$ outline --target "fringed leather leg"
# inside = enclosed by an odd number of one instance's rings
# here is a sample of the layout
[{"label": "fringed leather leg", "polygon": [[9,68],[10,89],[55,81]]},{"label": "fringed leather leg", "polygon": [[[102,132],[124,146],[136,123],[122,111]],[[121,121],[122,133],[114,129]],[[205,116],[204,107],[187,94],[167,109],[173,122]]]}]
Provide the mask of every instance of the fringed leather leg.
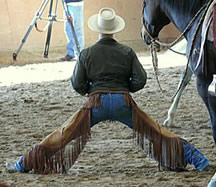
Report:
[{"label": "fringed leather leg", "polygon": [[83,108],[77,112],[70,118],[59,128],[49,135],[29,152],[24,156],[24,167],[30,170],[34,170],[35,173],[45,174],[52,173],[66,173],[67,169],[68,169],[73,165],[77,158],[80,153],[84,147],[90,135],[90,110],[86,108]]},{"label": "fringed leather leg", "polygon": [[132,106],[132,111],[133,109],[132,115],[134,134],[135,138],[137,138],[137,142],[144,151],[152,158],[159,162],[159,169],[160,166],[168,168],[173,171],[178,170],[183,170],[186,166],[184,155],[184,151],[183,144],[184,140],[174,134],[164,127],[155,122],[154,120],[138,107],[135,102],[129,94],[125,94],[125,99],[128,106]]}]

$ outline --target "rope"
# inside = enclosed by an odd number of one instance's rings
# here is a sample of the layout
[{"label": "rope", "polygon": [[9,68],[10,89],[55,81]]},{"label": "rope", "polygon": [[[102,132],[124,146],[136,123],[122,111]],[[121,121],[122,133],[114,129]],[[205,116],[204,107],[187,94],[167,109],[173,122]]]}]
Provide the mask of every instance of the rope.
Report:
[{"label": "rope", "polygon": [[[177,39],[170,43],[166,43],[162,42],[157,39],[153,38],[148,30],[144,21],[144,15],[143,18],[143,25],[146,32],[151,39],[153,41],[159,45],[162,46],[169,48],[171,48],[172,47],[182,39],[187,31],[190,30],[191,27],[196,18],[198,17],[202,10],[204,10],[209,3],[208,4],[204,4],[195,15],[189,23],[184,30]],[[143,8],[144,10],[144,7]]]},{"label": "rope", "polygon": [[173,50],[172,48],[168,48],[169,50],[177,54],[181,55],[186,56],[186,53],[184,53],[177,51]]},{"label": "rope", "polygon": [[35,23],[35,27],[38,32],[45,32],[47,30],[50,23],[48,22],[43,29],[39,29],[37,23]]},{"label": "rope", "polygon": [[[143,27],[148,36],[150,37],[151,41],[151,45],[150,49],[152,57],[152,61],[156,78],[158,84],[161,92],[165,98],[164,92],[161,86],[158,76],[158,61],[156,47],[154,46],[162,46],[166,47],[173,52],[184,55],[182,53],[175,51],[172,49],[170,48],[173,46],[183,38],[185,34],[191,27],[193,23],[202,11],[204,10],[204,12],[202,16],[199,21],[192,38],[191,48],[190,46],[189,54],[186,67],[185,69],[185,73],[180,85],[179,85],[177,89],[171,98],[172,99],[176,96],[180,89],[186,76],[186,72],[188,71],[190,58],[191,58],[194,45],[197,34],[200,27],[203,22],[204,19],[207,11],[212,1],[212,0],[205,4],[203,5],[195,15],[189,23],[184,30],[177,39],[170,43],[165,43],[161,42],[157,39],[153,38],[147,28],[144,19],[144,14],[143,17]],[[145,0],[143,0],[143,3],[145,3]],[[143,5],[143,9],[144,11],[144,7]]]},{"label": "rope", "polygon": [[181,86],[182,86],[183,82],[183,80],[184,80],[186,76],[186,72],[188,71],[190,59],[192,55],[195,42],[196,37],[200,27],[203,22],[208,9],[212,1],[210,1],[208,2],[203,14],[198,23],[192,38],[191,46],[189,52],[189,54],[186,67],[185,69],[185,73],[182,80],[180,85],[173,96],[172,95],[172,99],[176,96],[179,91]]},{"label": "rope", "polygon": [[155,44],[157,43],[153,42],[152,43],[150,47],[150,50],[152,58],[152,62],[153,66],[156,79],[157,82],[161,92],[162,92],[163,95],[163,91],[164,92],[162,88],[158,77],[159,77],[158,74],[158,62],[157,53],[156,49],[157,51],[157,46]]}]

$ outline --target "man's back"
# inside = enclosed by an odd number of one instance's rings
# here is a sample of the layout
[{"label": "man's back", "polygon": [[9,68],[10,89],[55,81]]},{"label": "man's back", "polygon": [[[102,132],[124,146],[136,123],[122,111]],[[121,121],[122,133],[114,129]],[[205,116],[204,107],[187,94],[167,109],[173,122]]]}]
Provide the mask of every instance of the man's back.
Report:
[{"label": "man's back", "polygon": [[[139,62],[135,53],[132,49],[126,46],[119,43],[110,37],[105,37],[100,40],[92,46],[82,51],[79,60],[76,65],[73,75],[72,79],[72,83],[75,90],[81,94],[96,92],[101,91],[120,91],[133,92],[143,88],[146,82],[146,73]],[[78,76],[83,75],[84,76]]]}]

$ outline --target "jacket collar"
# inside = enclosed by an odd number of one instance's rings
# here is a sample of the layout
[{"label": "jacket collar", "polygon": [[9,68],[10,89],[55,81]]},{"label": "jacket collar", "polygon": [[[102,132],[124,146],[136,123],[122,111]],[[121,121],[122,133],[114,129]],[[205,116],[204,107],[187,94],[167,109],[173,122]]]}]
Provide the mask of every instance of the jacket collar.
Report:
[{"label": "jacket collar", "polygon": [[110,37],[105,37],[100,39],[96,42],[99,43],[113,42],[118,42],[116,40]]}]

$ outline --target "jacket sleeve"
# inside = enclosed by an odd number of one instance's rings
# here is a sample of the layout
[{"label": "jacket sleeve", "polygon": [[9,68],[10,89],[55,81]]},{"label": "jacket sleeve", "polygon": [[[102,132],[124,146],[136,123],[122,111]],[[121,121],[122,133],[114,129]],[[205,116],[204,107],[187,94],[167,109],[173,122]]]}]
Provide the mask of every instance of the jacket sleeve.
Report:
[{"label": "jacket sleeve", "polygon": [[86,70],[84,65],[84,61],[81,59],[83,59],[81,54],[79,58],[79,59],[76,63],[76,64],[74,68],[73,74],[71,78],[71,81],[73,89],[77,92],[82,95],[86,95],[84,94],[88,93],[88,84],[89,86],[86,74]]},{"label": "jacket sleeve", "polygon": [[131,92],[135,92],[143,88],[144,88],[145,85],[147,80],[147,74],[143,67],[142,66],[135,53],[133,51],[133,55],[132,72],[131,77],[129,81],[129,91]]}]

